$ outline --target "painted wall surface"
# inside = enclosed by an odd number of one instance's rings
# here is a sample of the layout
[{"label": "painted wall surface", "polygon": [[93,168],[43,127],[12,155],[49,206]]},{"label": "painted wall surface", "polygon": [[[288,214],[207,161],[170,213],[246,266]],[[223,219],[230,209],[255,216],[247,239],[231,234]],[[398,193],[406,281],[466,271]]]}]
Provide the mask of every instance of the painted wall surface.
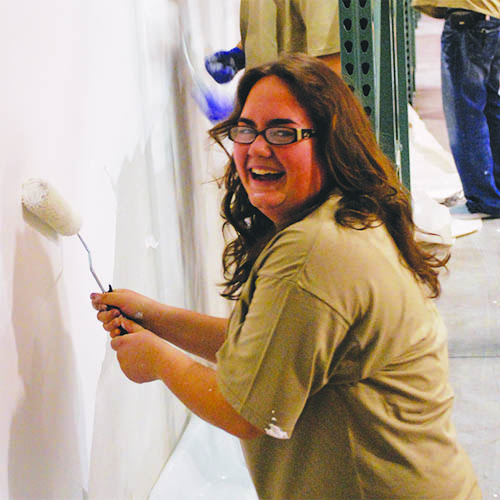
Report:
[{"label": "painted wall surface", "polygon": [[94,268],[104,284],[133,288],[170,302],[222,314],[226,309],[216,295],[220,243],[216,184],[204,182],[220,172],[223,156],[207,150],[204,132],[210,125],[190,98],[189,77],[180,47],[180,34],[185,33],[196,67],[201,69],[203,56],[213,50],[231,47],[238,40],[237,0],[208,1],[128,0],[19,0],[12,2],[2,1],[0,8],[0,190],[0,305],[4,326],[0,331],[0,499],[58,499],[103,498],[112,488],[118,498],[145,498],[172,450],[185,423],[186,412],[161,385],[135,386],[119,374],[105,334],[96,320],[87,295],[98,289],[88,269],[87,256],[77,237],[61,237],[21,209],[21,184],[27,177],[45,177],[83,216],[82,234],[92,252]]}]

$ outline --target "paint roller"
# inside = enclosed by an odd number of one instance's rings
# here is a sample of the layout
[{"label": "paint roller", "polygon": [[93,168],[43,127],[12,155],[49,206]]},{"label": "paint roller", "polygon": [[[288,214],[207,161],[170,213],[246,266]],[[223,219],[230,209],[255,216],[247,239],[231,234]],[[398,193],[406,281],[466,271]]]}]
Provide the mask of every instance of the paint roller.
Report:
[{"label": "paint roller", "polygon": [[[22,186],[22,204],[26,209],[52,228],[58,233],[64,236],[72,236],[76,234],[87,252],[90,271],[102,293],[107,293],[93,268],[91,252],[79,232],[82,222],[80,215],[75,212],[53,186],[43,179],[33,178],[25,181]],[[129,333],[120,326],[121,334]],[[113,292],[113,290],[110,284],[107,292]]]}]

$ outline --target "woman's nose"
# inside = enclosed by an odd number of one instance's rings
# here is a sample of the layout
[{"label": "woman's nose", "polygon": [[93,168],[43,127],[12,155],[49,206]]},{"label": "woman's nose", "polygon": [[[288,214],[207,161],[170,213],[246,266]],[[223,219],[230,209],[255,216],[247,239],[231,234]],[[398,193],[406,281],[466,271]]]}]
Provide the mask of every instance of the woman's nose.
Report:
[{"label": "woman's nose", "polygon": [[268,157],[272,155],[272,150],[269,144],[262,135],[258,135],[255,139],[253,143],[251,143],[248,152],[249,155],[259,156],[263,156]]}]

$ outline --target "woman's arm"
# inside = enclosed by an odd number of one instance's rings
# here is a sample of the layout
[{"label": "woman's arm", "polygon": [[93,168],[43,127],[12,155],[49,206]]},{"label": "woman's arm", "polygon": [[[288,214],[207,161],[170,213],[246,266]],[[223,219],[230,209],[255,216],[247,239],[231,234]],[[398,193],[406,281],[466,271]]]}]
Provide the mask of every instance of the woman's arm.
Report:
[{"label": "woman's arm", "polygon": [[[224,341],[227,324],[227,319],[207,315],[184,309],[166,305],[132,291],[122,289],[109,293],[91,295],[93,307],[99,311],[97,318],[103,323],[104,329],[111,332],[119,328],[121,320],[120,315],[123,314],[167,341],[189,352],[212,362],[216,360],[216,353]],[[119,309],[107,310],[108,305]]]},{"label": "woman's arm", "polygon": [[135,382],[140,383],[156,380],[162,380],[177,397],[193,412],[206,421],[242,439],[249,439],[262,435],[262,431],[251,424],[237,413],[222,395],[218,387],[215,370],[199,363],[139,325],[127,319],[120,318],[120,323],[130,334],[116,337],[114,329],[111,335],[115,337],[110,344],[117,353],[117,357],[122,370],[128,378]]},{"label": "woman's arm", "polygon": [[184,350],[208,360],[214,362],[216,361],[216,353],[222,345],[225,339],[228,320],[224,318],[215,317],[180,308],[160,304],[155,316],[152,320],[151,325],[154,331],[163,338]]}]

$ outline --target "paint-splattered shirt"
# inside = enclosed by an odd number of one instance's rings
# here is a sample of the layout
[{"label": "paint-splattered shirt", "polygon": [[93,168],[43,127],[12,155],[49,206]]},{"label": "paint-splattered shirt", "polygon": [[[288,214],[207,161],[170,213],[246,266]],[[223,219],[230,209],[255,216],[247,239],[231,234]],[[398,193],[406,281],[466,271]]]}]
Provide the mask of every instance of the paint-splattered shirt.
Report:
[{"label": "paint-splattered shirt", "polygon": [[226,341],[218,353],[218,382],[224,396],[243,417],[267,433],[261,437],[242,442],[248,466],[260,498],[277,500],[442,499],[480,499],[475,476],[467,456],[458,444],[450,418],[453,396],[448,380],[446,333],[436,309],[401,260],[397,248],[383,227],[360,230],[339,227],[333,216],[339,198],[334,197],[303,220],[284,229],[271,241],[258,258],[231,317]]}]

